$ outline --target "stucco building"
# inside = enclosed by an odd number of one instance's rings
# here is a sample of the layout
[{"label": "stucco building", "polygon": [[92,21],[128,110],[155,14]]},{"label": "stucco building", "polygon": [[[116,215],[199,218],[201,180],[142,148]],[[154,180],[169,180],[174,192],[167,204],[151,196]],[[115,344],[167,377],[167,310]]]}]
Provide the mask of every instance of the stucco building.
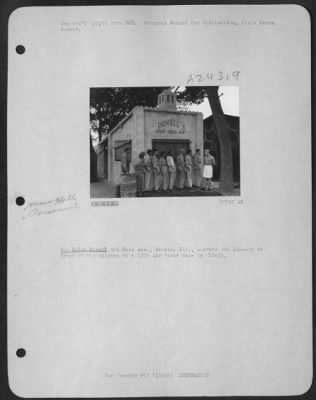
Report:
[{"label": "stucco building", "polygon": [[118,184],[120,183],[121,166],[121,157],[125,148],[130,149],[131,165],[135,162],[140,152],[150,149],[156,149],[159,151],[165,151],[172,150],[175,154],[182,148],[186,150],[190,149],[194,152],[198,147],[203,153],[203,114],[199,112],[180,111],[176,109],[176,97],[174,93],[167,89],[158,96],[157,108],[152,108],[140,106],[136,106],[108,135],[108,180]]}]

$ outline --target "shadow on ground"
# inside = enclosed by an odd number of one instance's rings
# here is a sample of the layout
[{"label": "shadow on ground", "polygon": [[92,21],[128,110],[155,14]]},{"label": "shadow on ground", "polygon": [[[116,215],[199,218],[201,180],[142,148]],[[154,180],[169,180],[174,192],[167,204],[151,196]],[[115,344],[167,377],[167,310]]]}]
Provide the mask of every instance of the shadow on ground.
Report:
[{"label": "shadow on ground", "polygon": [[213,189],[206,191],[199,188],[186,188],[182,189],[177,189],[165,191],[162,190],[150,192],[144,192],[143,198],[144,197],[187,197],[192,196],[196,197],[205,196],[219,196],[221,195],[217,190]]},{"label": "shadow on ground", "polygon": [[[190,188],[178,189],[176,188],[171,191],[165,191],[161,190],[153,192],[144,192],[143,197],[201,197],[222,196],[219,190],[219,183],[215,181],[212,184],[211,190],[207,191],[196,187]],[[114,184],[105,180],[96,182],[90,184],[90,198],[120,198],[120,189],[119,185]],[[240,196],[240,190],[239,185],[234,185],[234,191],[230,196]]]}]

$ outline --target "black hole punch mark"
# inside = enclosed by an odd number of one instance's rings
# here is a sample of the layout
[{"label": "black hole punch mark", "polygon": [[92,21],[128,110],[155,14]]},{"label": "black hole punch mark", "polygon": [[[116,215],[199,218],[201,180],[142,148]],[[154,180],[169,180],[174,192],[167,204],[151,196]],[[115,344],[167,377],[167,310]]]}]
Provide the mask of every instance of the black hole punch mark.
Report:
[{"label": "black hole punch mark", "polygon": [[23,206],[25,202],[25,200],[22,196],[18,196],[16,199],[16,204],[19,206]]},{"label": "black hole punch mark", "polygon": [[17,357],[21,358],[25,357],[26,353],[26,350],[22,348],[18,348],[20,349],[17,349],[16,353]]},{"label": "black hole punch mark", "polygon": [[18,45],[17,44],[16,49],[17,54],[22,55],[25,51],[25,47],[22,45]]}]

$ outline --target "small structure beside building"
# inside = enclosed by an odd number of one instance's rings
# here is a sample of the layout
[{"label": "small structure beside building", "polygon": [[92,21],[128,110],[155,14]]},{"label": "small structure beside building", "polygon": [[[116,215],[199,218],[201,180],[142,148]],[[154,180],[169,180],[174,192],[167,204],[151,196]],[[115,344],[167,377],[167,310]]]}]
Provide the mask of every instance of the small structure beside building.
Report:
[{"label": "small structure beside building", "polygon": [[176,96],[171,90],[167,89],[158,96],[158,103],[156,108],[137,106],[108,134],[108,180],[120,185],[121,165],[122,152],[128,147],[132,165],[136,160],[140,152],[150,149],[156,149],[159,151],[167,151],[171,150],[176,155],[180,149],[188,150],[190,149],[194,152],[198,147],[203,155],[203,114],[199,112],[183,111],[176,110]]},{"label": "small structure beside building", "polygon": [[94,146],[94,150],[97,155],[96,170],[97,168],[97,176],[98,180],[101,180],[108,179],[108,160],[107,162],[108,156],[108,142],[107,137],[104,137],[98,144]]}]

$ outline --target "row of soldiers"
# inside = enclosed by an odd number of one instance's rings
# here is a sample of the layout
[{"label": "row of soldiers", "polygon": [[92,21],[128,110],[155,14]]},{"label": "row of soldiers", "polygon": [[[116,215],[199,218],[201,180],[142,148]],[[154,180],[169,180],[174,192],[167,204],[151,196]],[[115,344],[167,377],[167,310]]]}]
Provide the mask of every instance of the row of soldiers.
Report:
[{"label": "row of soldiers", "polygon": [[[136,174],[136,188],[138,196],[142,196],[144,191],[148,192],[161,190],[165,191],[169,190],[172,191],[175,187],[180,190],[186,187],[191,189],[193,185],[202,188],[206,190],[210,190],[211,180],[213,173],[213,166],[215,166],[215,160],[208,149],[205,150],[203,162],[200,149],[197,149],[194,156],[191,150],[186,151],[182,148],[175,157],[171,150],[168,152],[148,149],[147,152],[141,152],[138,159],[133,166]],[[122,157],[121,167],[122,173],[129,173],[128,150],[125,150]],[[204,160],[204,168],[202,168]]]}]

